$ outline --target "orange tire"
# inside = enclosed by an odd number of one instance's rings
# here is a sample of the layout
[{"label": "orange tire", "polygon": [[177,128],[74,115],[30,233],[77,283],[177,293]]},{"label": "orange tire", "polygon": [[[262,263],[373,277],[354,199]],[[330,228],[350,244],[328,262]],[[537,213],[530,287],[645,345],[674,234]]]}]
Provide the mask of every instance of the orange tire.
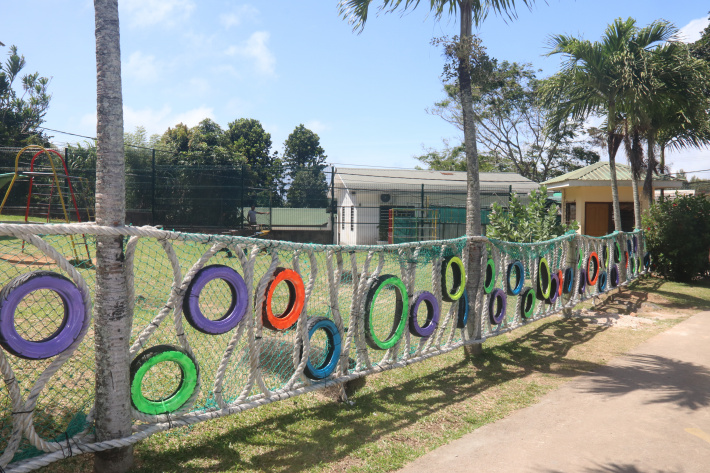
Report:
[{"label": "orange tire", "polygon": [[[286,330],[292,327],[297,321],[303,309],[305,301],[305,289],[303,281],[299,274],[293,270],[285,268],[277,268],[272,277],[266,289],[266,297],[262,309],[262,321],[264,326],[272,330]],[[284,312],[279,315],[275,315],[272,309],[273,297],[276,287],[282,282],[287,284],[289,295],[287,306]]]}]

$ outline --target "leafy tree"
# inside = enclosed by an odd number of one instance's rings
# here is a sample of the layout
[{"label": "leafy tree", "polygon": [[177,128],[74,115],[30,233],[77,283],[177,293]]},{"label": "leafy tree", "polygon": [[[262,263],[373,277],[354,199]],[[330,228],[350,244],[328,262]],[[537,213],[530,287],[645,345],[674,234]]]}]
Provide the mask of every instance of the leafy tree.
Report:
[{"label": "leafy tree", "polygon": [[701,59],[707,62],[710,62],[710,24],[703,32],[700,39],[691,45],[691,52],[696,58]]},{"label": "leafy tree", "polygon": [[[443,171],[466,171],[466,160],[464,144],[453,147],[445,140],[443,149],[439,150],[431,148],[426,149],[426,154],[414,157],[427,166],[427,169]],[[484,172],[513,172],[514,170],[511,162],[497,153],[483,154],[482,152],[479,156],[479,171]]]},{"label": "leafy tree", "polygon": [[664,276],[675,281],[688,282],[710,271],[710,264],[708,260],[708,251],[710,247],[710,201],[704,195],[690,196],[676,196],[669,198],[662,198],[658,203],[653,205],[643,217],[647,247],[652,256],[654,269]]},{"label": "leafy tree", "polygon": [[328,199],[327,195],[328,185],[324,172],[326,155],[320,144],[320,140],[318,135],[300,123],[288,137],[284,143],[283,161],[287,168],[291,181],[287,194],[288,205],[292,207],[300,207],[321,208],[327,206]]},{"label": "leafy tree", "polygon": [[639,30],[634,19],[630,18],[626,20],[617,19],[606,29],[601,41],[593,42],[564,35],[553,36],[550,42],[552,48],[548,55],[561,54],[564,58],[561,70],[546,81],[542,88],[545,106],[553,110],[548,127],[554,130],[564,130],[568,120],[582,121],[593,114],[606,116],[604,127],[610,167],[614,222],[616,230],[621,230],[621,222],[615,162],[616,153],[623,140],[622,111],[637,86],[632,50],[648,49],[669,39],[666,22],[656,22]]},{"label": "leafy tree", "polygon": [[578,225],[576,221],[568,225],[557,224],[558,210],[556,205],[547,205],[547,188],[543,186],[538,189],[532,191],[528,202],[523,202],[518,195],[514,193],[511,198],[508,209],[504,209],[499,203],[493,203],[489,219],[490,223],[487,227],[487,236],[505,241],[527,243],[549,240],[570,231],[577,231]]},{"label": "leafy tree", "polygon": [[[48,138],[38,128],[43,122],[51,97],[48,91],[50,79],[40,76],[38,72],[20,75],[26,64],[24,56],[19,56],[15,45],[10,47],[9,57],[4,65],[0,62],[0,145],[23,147],[29,144],[44,144]],[[18,78],[23,92],[18,93],[14,85]]]},{"label": "leafy tree", "polygon": [[[477,124],[478,140],[484,150],[480,158],[482,171],[485,153],[490,157],[499,157],[508,166],[501,166],[518,173],[532,180],[540,182],[598,161],[600,156],[575,139],[582,130],[582,120],[566,122],[561,128],[551,129],[546,126],[551,112],[538,99],[539,82],[531,65],[488,59],[490,63],[490,72],[484,79],[477,82],[478,86],[474,89],[473,102],[474,113]],[[460,96],[455,84],[445,84],[447,98],[437,103],[429,112],[462,129],[463,125]]]}]

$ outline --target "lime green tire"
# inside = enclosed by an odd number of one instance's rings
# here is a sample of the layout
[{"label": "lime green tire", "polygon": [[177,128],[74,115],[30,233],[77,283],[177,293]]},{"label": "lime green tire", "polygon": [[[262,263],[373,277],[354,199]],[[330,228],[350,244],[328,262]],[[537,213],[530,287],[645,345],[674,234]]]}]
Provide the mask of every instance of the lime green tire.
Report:
[{"label": "lime green tire", "polygon": [[[387,274],[379,276],[375,279],[367,292],[365,306],[365,338],[366,342],[372,349],[379,350],[386,350],[395,346],[402,336],[407,325],[409,306],[409,300],[406,288],[401,279],[393,275]],[[382,341],[375,332],[374,309],[375,301],[383,289],[388,286],[394,289],[396,298],[393,320],[389,335]]]},{"label": "lime green tire", "polygon": [[[462,296],[464,292],[466,277],[463,263],[459,257],[455,256],[449,256],[444,259],[442,264],[441,271],[442,300],[449,302],[453,302],[459,300]],[[447,273],[450,267],[453,275],[453,280],[451,290],[447,285]]]},{"label": "lime green tire", "polygon": [[[150,348],[137,356],[133,361],[130,368],[131,381],[130,388],[132,405],[140,412],[151,415],[160,415],[175,412],[184,406],[193,395],[198,384],[199,370],[196,360],[182,348],[169,345],[159,345]],[[145,378],[149,371],[157,366],[169,362],[177,364],[180,370],[180,381],[175,391],[160,399],[149,399],[143,393],[143,385]]]}]

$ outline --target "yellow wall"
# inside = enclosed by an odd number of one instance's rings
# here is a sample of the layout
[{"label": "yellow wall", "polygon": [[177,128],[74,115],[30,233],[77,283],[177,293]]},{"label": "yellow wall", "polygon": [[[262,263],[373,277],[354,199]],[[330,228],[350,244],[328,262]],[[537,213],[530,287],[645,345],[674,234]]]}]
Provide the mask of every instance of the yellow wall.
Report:
[{"label": "yellow wall", "polygon": [[[562,222],[566,221],[566,203],[576,203],[576,221],[581,225],[577,233],[585,234],[585,212],[586,202],[612,202],[611,187],[607,186],[594,187],[590,186],[578,186],[576,187],[567,187],[561,188],[562,192]],[[633,195],[631,186],[619,187],[619,202],[626,202],[633,203]],[[648,208],[648,202],[641,196],[641,206],[642,212]],[[640,187],[639,191],[644,183],[639,183]]]}]

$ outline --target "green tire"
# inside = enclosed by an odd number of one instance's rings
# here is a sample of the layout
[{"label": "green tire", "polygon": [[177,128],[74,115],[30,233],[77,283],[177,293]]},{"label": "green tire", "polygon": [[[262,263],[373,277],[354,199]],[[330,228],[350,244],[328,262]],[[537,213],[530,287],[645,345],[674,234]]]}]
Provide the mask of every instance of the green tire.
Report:
[{"label": "green tire", "polygon": [[520,297],[522,298],[520,309],[521,316],[526,319],[530,318],[533,315],[537,298],[536,297],[535,292],[532,287],[528,287],[523,290]]},{"label": "green tire", "polygon": [[537,288],[536,297],[541,300],[545,300],[550,297],[551,285],[551,274],[549,264],[545,257],[541,257],[538,264],[537,284]]},{"label": "green tire", "polygon": [[484,292],[487,294],[491,293],[495,286],[496,276],[496,269],[494,260],[492,258],[488,258],[486,265],[485,273],[484,286]]},{"label": "green tire", "polygon": [[[196,360],[183,349],[175,346],[167,345],[158,345],[143,352],[134,359],[130,367],[131,381],[130,387],[131,395],[131,401],[136,410],[148,415],[158,415],[175,412],[185,405],[192,396],[198,384],[199,370]],[[181,370],[181,378],[177,389],[172,393],[161,399],[156,400],[145,397],[142,391],[144,378],[151,369],[160,364],[173,361]]]},{"label": "green tire", "polygon": [[[368,346],[376,350],[386,350],[393,347],[399,341],[403,334],[407,323],[407,313],[409,309],[409,300],[406,288],[401,279],[393,275],[386,274],[376,278],[368,291],[365,306],[365,338]],[[373,320],[373,307],[376,299],[384,287],[391,286],[396,290],[396,304],[394,318],[390,333],[384,341],[380,339],[375,332]]]},{"label": "green tire", "polygon": [[[444,259],[441,270],[441,275],[442,297],[444,301],[453,302],[461,298],[464,292],[466,279],[464,266],[460,258],[456,256],[449,256]],[[453,286],[450,291],[447,285],[447,280],[446,276],[449,268],[451,268],[453,275]]]}]

